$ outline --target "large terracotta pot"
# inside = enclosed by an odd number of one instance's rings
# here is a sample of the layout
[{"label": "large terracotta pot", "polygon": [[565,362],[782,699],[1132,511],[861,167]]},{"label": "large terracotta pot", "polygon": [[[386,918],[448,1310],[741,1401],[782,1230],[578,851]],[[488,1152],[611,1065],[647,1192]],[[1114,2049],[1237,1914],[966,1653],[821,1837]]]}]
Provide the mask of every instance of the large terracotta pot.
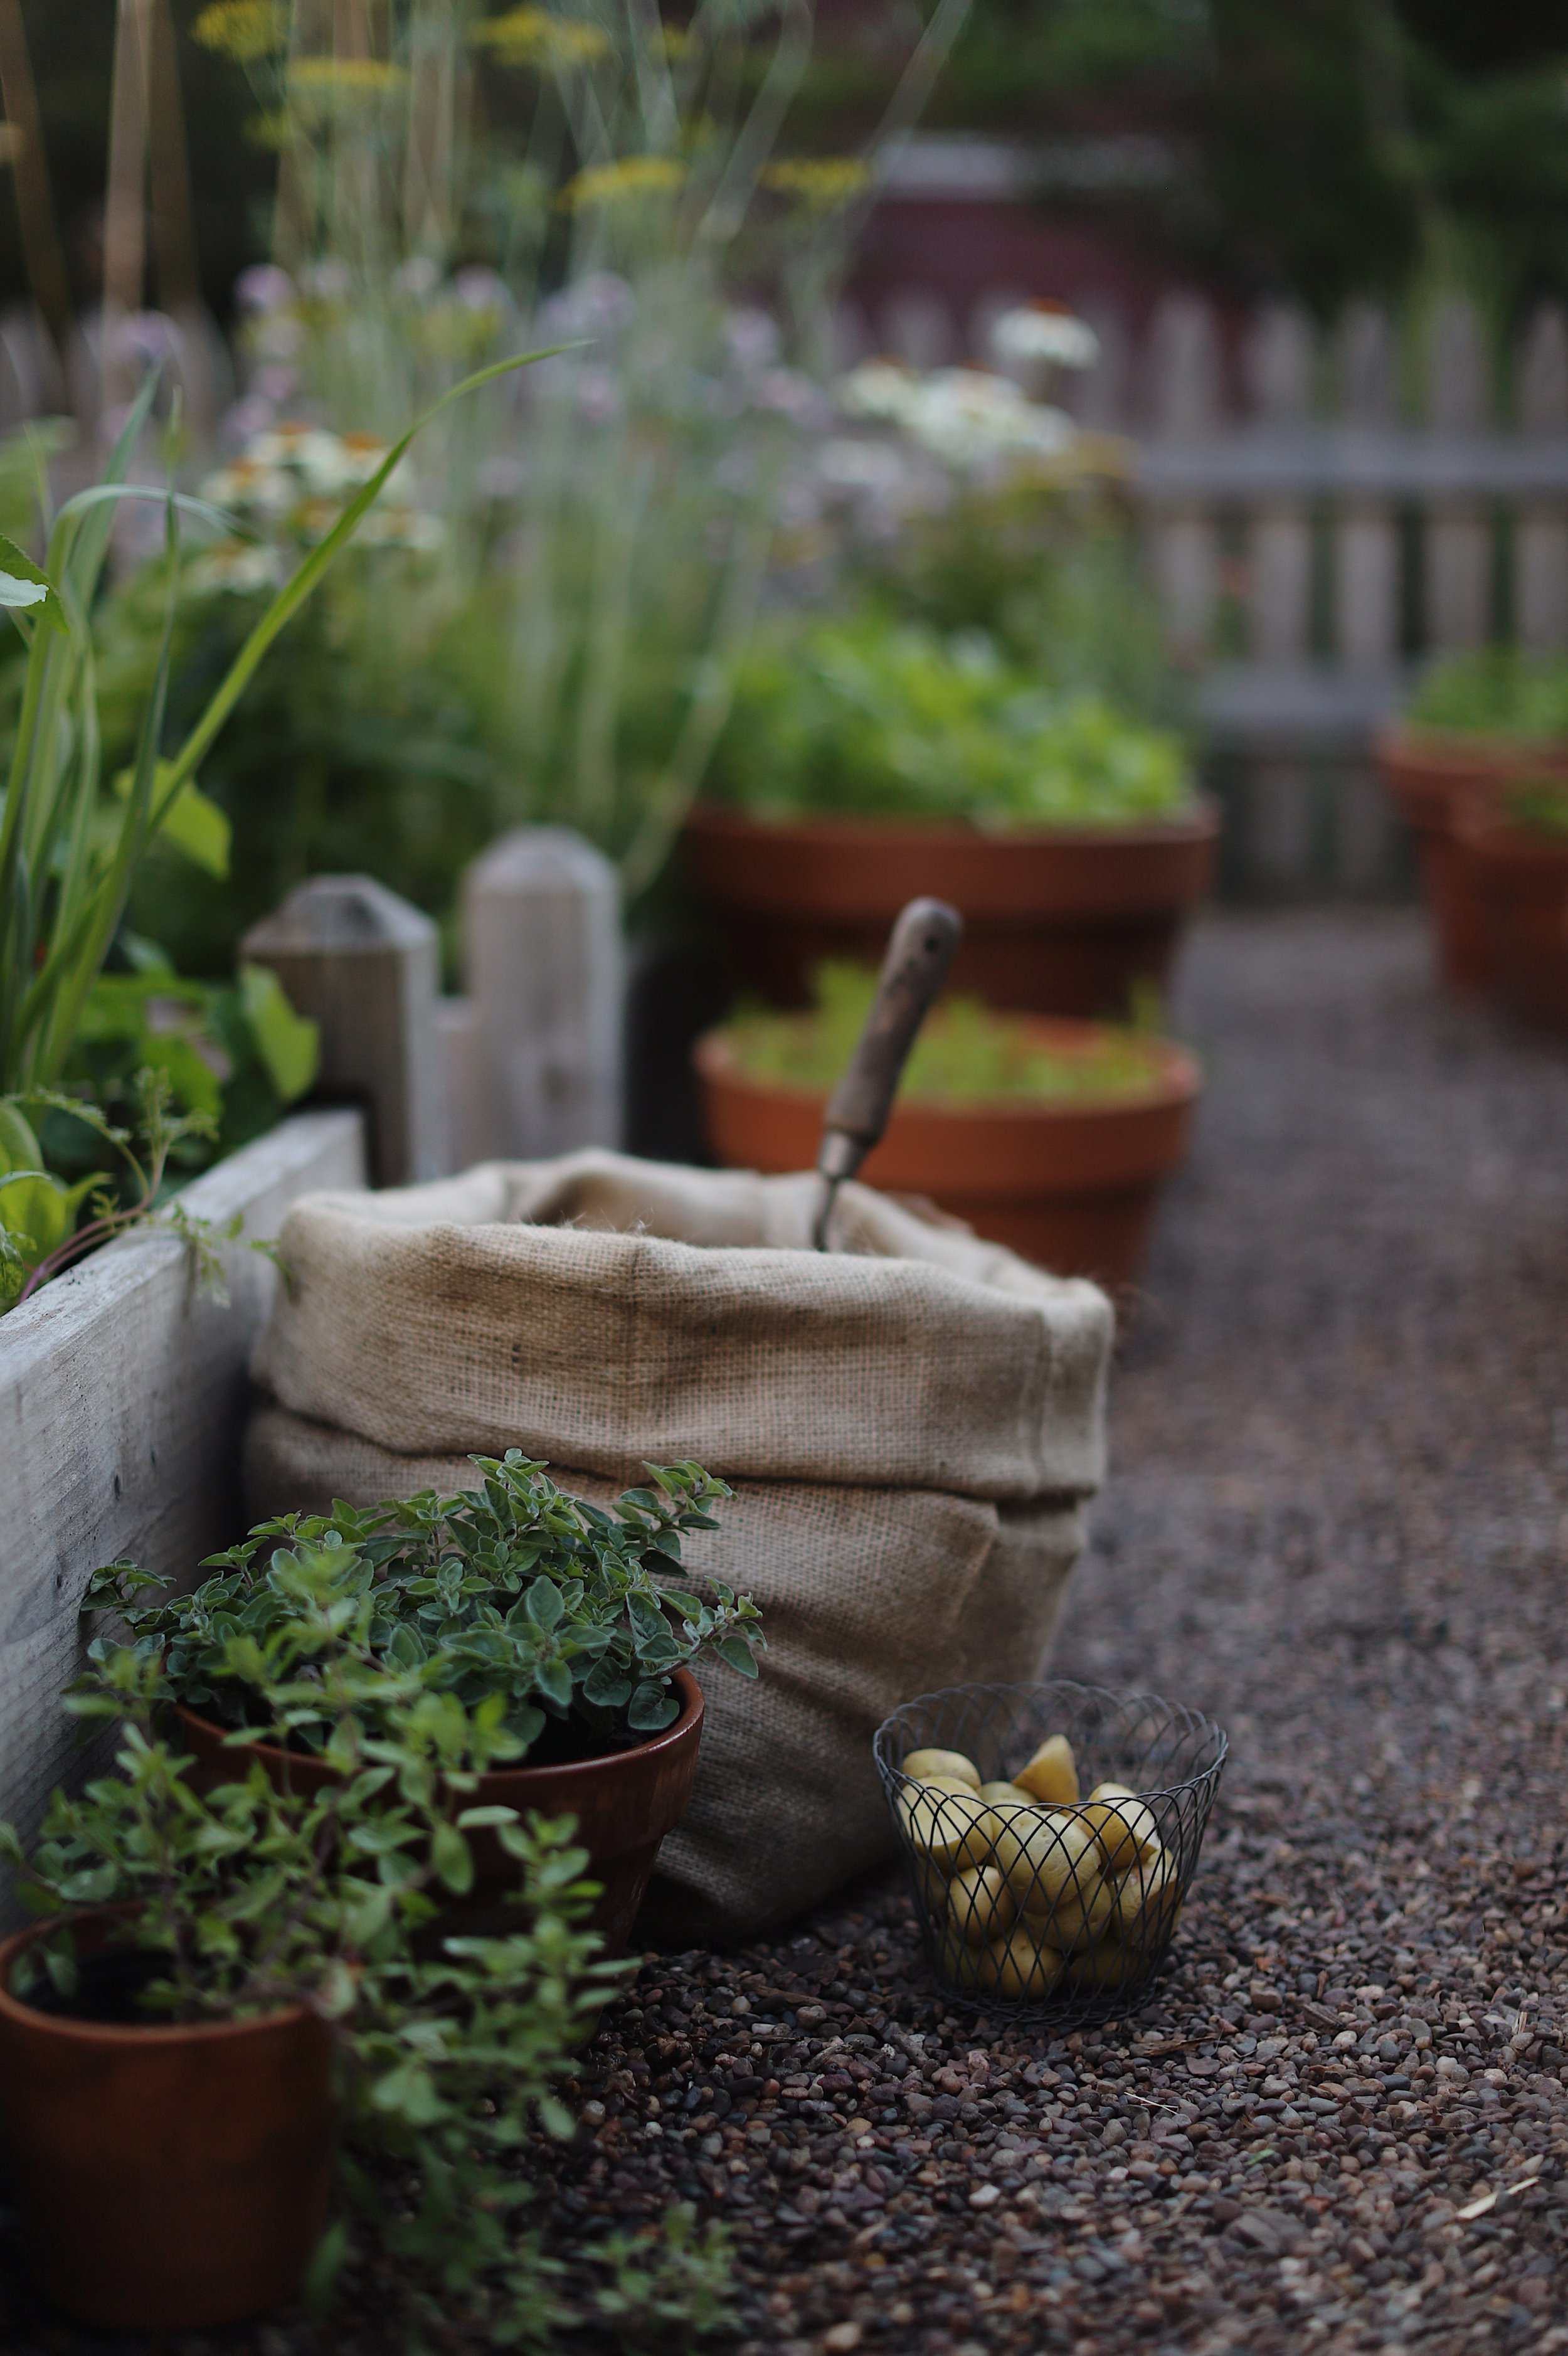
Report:
[{"label": "large terracotta pot", "polygon": [[1383,732],[1376,746],[1379,768],[1389,795],[1413,831],[1423,888],[1433,919],[1441,979],[1459,993],[1482,991],[1497,978],[1492,929],[1477,891],[1474,863],[1462,855],[1457,841],[1461,825],[1490,820],[1499,815],[1511,788],[1533,782],[1568,783],[1568,747],[1522,745],[1507,740],[1398,725]]},{"label": "large terracotta pot", "polygon": [[972,827],[896,820],[763,821],[718,806],[699,806],[683,832],[686,870],[697,896],[717,922],[731,980],[783,1006],[809,1004],[811,969],[830,956],[880,965],[891,925],[909,899],[937,896],[957,906],[966,928],[953,970],[953,984],[1001,1009],[1078,1016],[1123,1015],[1135,984],[1167,980],[1181,922],[1210,887],[1219,829],[1217,808],[1203,800],[1170,820],[1124,829],[1033,830],[988,834]]},{"label": "large terracotta pot", "polygon": [[[592,1878],[603,1885],[590,1919],[612,1955],[624,1953],[664,1837],[686,1815],[695,1783],[703,1715],[703,1696],[693,1674],[682,1668],[673,1677],[680,1711],[671,1727],[624,1751],[571,1764],[504,1768],[484,1775],[464,1805],[503,1805],[552,1818],[571,1814],[577,1820],[577,1839],[589,1850]],[[260,1760],[276,1786],[318,1792],[337,1772],[324,1762],[263,1743],[228,1747],[223,1729],[181,1706],[176,1712],[204,1781],[240,1780],[251,1758]],[[504,1927],[509,1914],[505,1893],[517,1885],[517,1868],[490,1829],[468,1834],[475,1867],[475,1889],[461,1909],[465,1931]]]},{"label": "large terracotta pot", "polygon": [[1568,1031],[1568,837],[1471,816],[1460,819],[1455,837],[1454,856],[1465,886],[1482,914],[1496,982],[1513,1011],[1526,1020],[1558,1031]]},{"label": "large terracotta pot", "polygon": [[[167,2333],[212,2329],[266,2311],[292,2298],[327,2222],[331,2169],[331,2046],[326,2026],[303,2007],[249,2020],[186,2026],[123,2026],[63,2018],[35,2009],[10,1994],[11,1974],[23,1950],[54,1925],[39,1924],[0,1944],[0,2088],[28,2261],[44,2296],[71,2318],[105,2330]],[[79,1952],[101,1944],[106,1915],[79,1922]]]},{"label": "large terracotta pot", "polygon": [[[1007,1102],[955,1107],[908,1101],[896,1106],[885,1137],[862,1168],[866,1183],[922,1197],[1055,1273],[1093,1276],[1113,1291],[1127,1287],[1138,1269],[1162,1180],[1185,1154],[1193,1104],[1202,1084],[1196,1060],[1179,1047],[1161,1042],[1157,1049],[1161,1076],[1147,1095],[1104,1101],[1042,1104]],[[698,1043],[695,1052],[710,1143],[722,1164],[774,1173],[808,1169],[816,1162],[826,1098],[822,1092],[752,1080],[741,1073],[726,1035],[714,1032]],[[1084,1051],[1096,1038],[1094,1026],[1044,1019],[1033,1026],[1053,1052]]]}]

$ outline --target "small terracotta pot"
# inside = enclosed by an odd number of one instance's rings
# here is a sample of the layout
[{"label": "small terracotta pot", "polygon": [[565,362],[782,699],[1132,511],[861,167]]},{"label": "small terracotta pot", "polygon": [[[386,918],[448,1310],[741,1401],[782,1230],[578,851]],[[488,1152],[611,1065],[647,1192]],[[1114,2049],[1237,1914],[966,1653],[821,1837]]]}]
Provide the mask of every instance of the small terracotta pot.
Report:
[{"label": "small terracotta pot", "polygon": [[1390,796],[1414,833],[1423,888],[1435,926],[1440,977],[1448,987],[1462,994],[1485,990],[1497,977],[1492,927],[1477,893],[1476,868],[1457,846],[1460,827],[1497,819],[1509,791],[1523,783],[1568,783],[1568,746],[1525,745],[1501,739],[1396,725],[1381,734],[1376,748],[1379,769]]},{"label": "small terracotta pot", "polygon": [[[71,2019],[37,2010],[10,1994],[10,1976],[22,1951],[57,1923],[38,1924],[0,1944],[0,2083],[29,2262],[44,2295],[69,2316],[104,2330],[172,2332],[213,2329],[274,2308],[293,2297],[327,2222],[332,2140],[331,2044],[326,2026],[303,2007],[249,2020],[186,2026],[119,2026]],[[108,1915],[83,1916],[77,1926],[83,1951],[101,1944]]]},{"label": "small terracotta pot", "polygon": [[[624,1953],[664,1837],[684,1817],[694,1788],[703,1719],[703,1697],[694,1675],[679,1668],[672,1679],[681,1709],[671,1727],[624,1751],[571,1764],[499,1769],[482,1776],[464,1805],[503,1805],[552,1818],[570,1814],[577,1819],[577,1838],[589,1851],[592,1877],[603,1885],[590,1919],[612,1956]],[[304,1792],[320,1791],[337,1772],[322,1761],[261,1742],[228,1747],[223,1729],[182,1706],[176,1711],[204,1783],[242,1779],[251,1760],[261,1760],[275,1787]],[[464,1931],[501,1930],[515,1914],[504,1893],[517,1887],[518,1869],[491,1829],[468,1833],[475,1868],[475,1890],[450,1912],[462,1914]]]},{"label": "small terracotta pot", "polygon": [[1453,855],[1464,884],[1482,915],[1496,981],[1509,1004],[1524,1020],[1558,1031],[1568,1031],[1568,839],[1532,829],[1471,817],[1461,818],[1455,833]]},{"label": "small terracotta pot", "polygon": [[808,1005],[813,968],[828,957],[880,964],[891,924],[910,898],[933,894],[958,907],[965,932],[953,968],[953,984],[1001,1009],[1078,1016],[1125,1015],[1134,984],[1168,979],[1181,922],[1210,888],[1219,829],[1217,806],[1203,800],[1178,818],[1132,828],[985,831],[971,827],[895,820],[764,821],[717,806],[699,806],[683,830],[686,870],[698,898],[716,919],[731,980],[783,1006]]},{"label": "small terracotta pot", "polygon": [[[1157,1042],[1159,1076],[1146,1095],[1098,1102],[1041,1103],[1002,1102],[950,1107],[918,1101],[896,1106],[886,1135],[860,1172],[865,1182],[886,1191],[916,1194],[1055,1273],[1093,1276],[1115,1292],[1128,1285],[1138,1269],[1162,1180],[1185,1154],[1192,1108],[1202,1083],[1198,1065],[1183,1049]],[[723,1164],[776,1174],[812,1167],[820,1140],[826,1092],[755,1081],[742,1075],[726,1035],[714,1032],[698,1043],[695,1052],[710,1143]],[[1097,1038],[1097,1026],[1040,1018],[1031,1026],[1052,1052],[1085,1052]]]}]

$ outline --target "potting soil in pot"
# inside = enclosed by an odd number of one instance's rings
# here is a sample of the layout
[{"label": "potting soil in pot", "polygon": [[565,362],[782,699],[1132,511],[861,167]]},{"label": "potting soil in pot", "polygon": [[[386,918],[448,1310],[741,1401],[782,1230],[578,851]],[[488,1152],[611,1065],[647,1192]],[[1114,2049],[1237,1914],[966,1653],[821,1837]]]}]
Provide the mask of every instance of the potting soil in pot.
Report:
[{"label": "potting soil in pot", "polygon": [[269,1394],[247,1440],[247,1483],[251,1516],[474,1484],[467,1455],[517,1448],[549,1463],[560,1485],[602,1501],[642,1477],[644,1464],[696,1458],[738,1488],[717,1533],[688,1541],[688,1559],[757,1598],[770,1644],[760,1684],[712,1680],[696,1798],[685,1824],[665,1842],[659,1871],[685,1895],[687,1922],[735,1933],[783,1918],[888,1854],[891,1832],[869,1751],[872,1730],[901,1699],[940,1683],[1033,1675],[1049,1641],[1104,1461],[1103,1392],[1112,1325],[1109,1303],[1092,1284],[1046,1277],[1004,1249],[927,1223],[862,1187],[841,1191],[832,1256],[808,1249],[816,1181],[688,1170],[590,1151],[549,1163],[484,1165],[455,1180],[377,1194],[318,1195],[293,1208],[281,1240],[292,1277],[256,1353],[255,1374]]}]

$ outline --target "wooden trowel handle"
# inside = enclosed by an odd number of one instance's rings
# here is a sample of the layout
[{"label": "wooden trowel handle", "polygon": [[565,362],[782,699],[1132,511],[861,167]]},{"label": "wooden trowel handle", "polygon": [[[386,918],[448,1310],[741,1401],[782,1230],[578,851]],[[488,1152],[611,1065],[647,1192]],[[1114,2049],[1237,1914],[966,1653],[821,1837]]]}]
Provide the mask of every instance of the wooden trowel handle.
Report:
[{"label": "wooden trowel handle", "polygon": [[816,1236],[817,1248],[824,1248],[827,1217],[838,1182],[853,1175],[884,1134],[904,1065],[923,1022],[944,980],[964,928],[957,911],[938,900],[923,898],[909,903],[898,917],[888,947],[873,1004],[848,1066],[828,1103],[816,1169],[827,1183]]}]

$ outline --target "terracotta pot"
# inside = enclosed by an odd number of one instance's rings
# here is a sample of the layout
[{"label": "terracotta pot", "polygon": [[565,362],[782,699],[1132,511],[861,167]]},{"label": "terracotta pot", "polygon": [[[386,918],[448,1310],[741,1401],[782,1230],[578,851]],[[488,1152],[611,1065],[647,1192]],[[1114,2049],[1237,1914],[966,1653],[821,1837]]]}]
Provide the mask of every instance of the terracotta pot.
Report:
[{"label": "terracotta pot", "polygon": [[[680,1668],[673,1680],[681,1710],[671,1727],[625,1751],[571,1764],[498,1769],[481,1777],[466,1805],[503,1805],[552,1818],[570,1814],[577,1819],[577,1838],[590,1852],[592,1876],[604,1886],[590,1918],[612,1955],[624,1953],[664,1837],[680,1821],[689,1804],[696,1776],[703,1716],[703,1697],[694,1675]],[[337,1772],[319,1760],[264,1743],[226,1747],[223,1729],[181,1706],[176,1712],[205,1781],[239,1780],[251,1759],[260,1759],[276,1787],[315,1793]],[[475,1890],[458,1908],[465,1932],[504,1928],[512,1914],[504,1893],[517,1886],[517,1868],[491,1830],[469,1833],[475,1869]]]},{"label": "terracotta pot", "polygon": [[1423,888],[1434,922],[1441,979],[1459,993],[1483,991],[1497,978],[1491,926],[1477,892],[1474,864],[1461,854],[1456,838],[1462,823],[1488,821],[1500,814],[1507,794],[1522,782],[1568,782],[1568,747],[1526,746],[1506,740],[1396,725],[1379,736],[1377,761],[1386,789],[1414,834]]},{"label": "terracotta pot", "polygon": [[830,956],[879,965],[891,923],[910,898],[930,894],[959,907],[966,931],[953,969],[953,984],[1001,1009],[1081,1016],[1124,1015],[1135,983],[1167,981],[1182,920],[1210,887],[1219,829],[1217,806],[1204,801],[1170,820],[1124,829],[1030,830],[991,834],[962,825],[828,819],[768,823],[717,806],[699,806],[684,829],[686,870],[697,896],[717,920],[731,980],[780,1005],[808,1005],[812,969]]},{"label": "terracotta pot", "polygon": [[[44,2296],[71,2318],[106,2330],[171,2332],[211,2329],[267,2311],[293,2297],[327,2222],[331,2169],[331,2046],[325,2025],[302,2007],[246,2021],[183,2026],[118,2026],[67,2019],[37,2010],[9,1994],[11,1973],[22,1951],[54,1924],[39,1924],[0,1944],[0,2085],[28,2258]],[[78,1927],[81,1948],[101,1944],[107,1917],[83,1917]]]},{"label": "terracotta pot", "polygon": [[[1179,1046],[1158,1043],[1159,1077],[1146,1096],[1104,1101],[1045,1104],[1006,1102],[952,1107],[920,1102],[897,1105],[884,1139],[862,1168],[864,1182],[887,1191],[918,1195],[1055,1273],[1093,1276],[1114,1292],[1127,1286],[1138,1269],[1162,1178],[1183,1159],[1200,1075],[1194,1059]],[[710,1142],[723,1164],[777,1174],[813,1167],[820,1139],[825,1092],[755,1081],[742,1076],[725,1034],[715,1032],[698,1043],[695,1052]],[[1059,1053],[1087,1050],[1097,1035],[1093,1025],[1042,1019],[1033,1024],[1044,1045]]]},{"label": "terracotta pot", "polygon": [[1568,838],[1471,816],[1459,819],[1452,851],[1464,884],[1483,916],[1495,979],[1509,1006],[1523,1019],[1559,1031],[1568,1031]]}]

